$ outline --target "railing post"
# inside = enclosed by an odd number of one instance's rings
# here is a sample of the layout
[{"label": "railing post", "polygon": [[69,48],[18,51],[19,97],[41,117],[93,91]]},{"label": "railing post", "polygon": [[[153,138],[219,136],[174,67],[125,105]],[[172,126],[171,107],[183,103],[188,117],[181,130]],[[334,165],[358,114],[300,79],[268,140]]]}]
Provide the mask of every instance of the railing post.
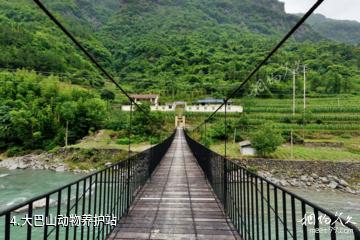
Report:
[{"label": "railing post", "polygon": [[224,149],[223,168],[223,181],[224,185],[223,188],[224,194],[223,198],[224,202],[224,209],[227,214],[227,184],[228,180],[227,173],[227,136],[227,99],[224,99],[225,106],[224,104],[225,109],[225,113],[224,118],[225,126],[224,130],[225,134]]},{"label": "railing post", "polygon": [[5,234],[4,240],[10,240],[10,230],[11,214],[9,211],[5,216],[5,232],[4,236]]},{"label": "railing post", "polygon": [[205,129],[205,140],[207,141],[208,140],[207,137],[207,120],[205,120],[205,125],[204,123]]},{"label": "railing post", "polygon": [[131,171],[130,166],[131,146],[131,141],[132,123],[133,106],[133,102],[131,100],[130,102],[130,108],[129,125],[129,131],[128,136],[129,140],[128,145],[128,151],[127,168],[127,206],[126,204],[128,213],[130,206],[130,179]]}]

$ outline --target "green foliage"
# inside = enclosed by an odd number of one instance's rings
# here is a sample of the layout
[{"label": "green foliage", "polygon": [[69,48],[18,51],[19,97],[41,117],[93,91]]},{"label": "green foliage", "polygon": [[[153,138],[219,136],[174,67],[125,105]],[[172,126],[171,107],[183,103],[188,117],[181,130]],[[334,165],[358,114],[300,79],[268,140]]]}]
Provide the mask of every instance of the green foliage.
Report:
[{"label": "green foliage", "polygon": [[308,23],[317,31],[327,38],[335,40],[341,42],[352,44],[360,44],[360,23],[356,21],[342,20],[335,20],[327,18],[320,14],[314,14],[308,19]]},{"label": "green foliage", "polygon": [[10,148],[6,151],[6,156],[8,157],[12,157],[24,155],[25,152],[23,148],[22,147],[14,146]]},{"label": "green foliage", "polygon": [[251,140],[253,146],[256,150],[258,155],[263,156],[267,156],[272,153],[283,143],[283,139],[281,135],[270,126],[266,125],[267,126],[264,126],[259,130],[255,133],[252,135]]},{"label": "green foliage", "polygon": [[101,98],[105,100],[110,101],[115,99],[115,94],[111,91],[104,89],[101,93]]},{"label": "green foliage", "polygon": [[[31,1],[23,0],[14,1],[0,0],[0,53],[0,68],[7,68],[11,69],[24,68],[38,71],[47,74],[51,73],[61,75],[65,74],[72,83],[85,85],[102,86],[104,82],[99,77],[94,67],[79,52],[67,39],[62,32],[56,29],[52,22],[48,20],[44,14]],[[77,29],[76,33],[80,35],[81,42],[88,47],[99,60],[105,63],[109,61],[110,53],[90,34],[90,30],[85,25],[81,26],[81,22],[71,21],[72,29]],[[69,6],[69,1],[61,4]],[[55,5],[60,3],[59,1],[49,5]],[[85,31],[88,34],[81,34]]]},{"label": "green foliage", "polygon": [[247,170],[255,174],[259,173],[258,172],[258,167],[256,166],[249,166],[248,165]]},{"label": "green foliage", "polygon": [[218,122],[217,122],[211,126],[212,127],[208,130],[209,132],[209,137],[210,135],[211,139],[218,140],[224,140],[228,138],[231,133],[231,127],[228,123],[227,128],[227,135],[225,132],[225,123],[222,121]]},{"label": "green foliage", "polygon": [[[141,136],[133,135],[132,135],[130,139],[131,140],[131,144],[135,144],[142,143],[148,140],[147,139],[147,138]],[[118,144],[125,145],[129,144],[129,138],[127,137],[122,137],[118,139],[117,139],[116,143]]]},{"label": "green foliage", "polygon": [[69,140],[72,142],[86,135],[91,128],[100,128],[106,115],[105,104],[97,95],[88,90],[59,82],[58,78],[52,76],[48,77],[44,77],[33,72],[21,71],[14,72],[16,73],[4,72],[0,73],[0,117],[1,121],[0,130],[0,138],[1,148],[7,148],[13,146],[20,146],[26,149],[30,149],[43,148],[47,149],[63,144],[66,124],[68,124],[69,130]]},{"label": "green foliage", "polygon": [[[300,17],[285,14],[282,4],[275,0],[267,0],[251,1],[247,0],[183,1],[122,1],[120,5],[117,0],[95,1],[91,0],[79,1],[49,1],[45,3],[76,36],[80,41],[113,75],[118,76],[130,91],[139,92],[148,91],[157,92],[161,89],[164,101],[175,99],[188,100],[210,94],[216,97],[223,97],[243,79],[274,45],[278,38],[290,29]],[[72,83],[100,87],[104,85],[94,68],[78,51],[31,2],[25,0],[13,1],[0,0],[0,19],[2,23],[0,27],[0,68],[16,68],[20,67],[59,74],[66,72]],[[289,86],[292,80],[286,73],[285,63],[292,64],[299,60],[308,65],[310,91],[314,93],[343,93],[358,92],[360,81],[359,65],[360,59],[360,47],[341,44],[325,40],[308,25],[304,25],[291,41],[274,56],[266,67],[259,72],[257,78],[265,83],[262,97],[281,97],[289,92]],[[103,92],[103,99],[112,100],[112,94]],[[271,83],[266,80],[280,77],[281,81]]]}]

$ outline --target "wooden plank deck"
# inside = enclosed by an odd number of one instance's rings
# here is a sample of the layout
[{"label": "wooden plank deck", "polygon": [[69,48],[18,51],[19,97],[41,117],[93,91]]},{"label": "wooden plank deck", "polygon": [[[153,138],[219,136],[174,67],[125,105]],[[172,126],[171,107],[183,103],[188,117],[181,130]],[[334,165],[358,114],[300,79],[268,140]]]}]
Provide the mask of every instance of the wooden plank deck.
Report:
[{"label": "wooden plank deck", "polygon": [[129,239],[199,239],[213,240],[241,239],[226,217],[210,186],[206,180],[202,171],[198,165],[185,140],[183,130],[178,130],[174,141],[150,180],[147,183],[139,194],[127,217],[123,218],[108,239],[112,240]]}]

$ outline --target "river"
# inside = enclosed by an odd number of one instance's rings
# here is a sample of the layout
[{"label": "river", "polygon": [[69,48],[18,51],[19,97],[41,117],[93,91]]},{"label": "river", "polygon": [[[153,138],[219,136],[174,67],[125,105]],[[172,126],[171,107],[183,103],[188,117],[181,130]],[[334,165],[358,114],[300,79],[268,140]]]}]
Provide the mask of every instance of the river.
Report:
[{"label": "river", "polygon": [[6,209],[15,204],[23,202],[26,200],[39,195],[55,189],[82,177],[83,175],[79,174],[75,174],[70,172],[58,172],[43,170],[14,170],[0,169],[0,210]]},{"label": "river", "polygon": [[[58,173],[58,172],[39,170],[16,170],[12,171],[4,169],[0,169],[0,210],[8,208],[12,205],[16,204],[64,185],[82,177],[84,175],[67,172]],[[360,196],[345,193],[329,191],[322,191],[318,192],[295,188],[290,190],[307,199],[332,212],[343,213],[343,217],[352,216],[352,222],[360,223]],[[2,239],[2,222],[0,222],[0,240]],[[23,238],[14,236],[16,240]]]}]

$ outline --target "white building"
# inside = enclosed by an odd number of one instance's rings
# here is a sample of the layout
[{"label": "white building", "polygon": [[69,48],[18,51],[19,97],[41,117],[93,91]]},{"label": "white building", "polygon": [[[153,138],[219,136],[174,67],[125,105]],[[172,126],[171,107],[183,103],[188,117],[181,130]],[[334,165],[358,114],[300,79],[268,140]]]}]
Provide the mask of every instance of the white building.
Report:
[{"label": "white building", "polygon": [[248,140],[244,140],[246,141],[239,142],[240,149],[240,153],[245,156],[252,156],[256,155],[256,151],[252,146],[250,141]]},{"label": "white building", "polygon": [[158,105],[159,95],[153,94],[134,94],[129,96],[136,102],[134,103],[145,102],[150,102],[150,104],[154,105]]},{"label": "white building", "polygon": [[[208,113],[213,112],[219,108],[222,105],[223,101],[222,99],[216,99],[208,98],[210,99],[205,99],[196,101],[193,105],[189,105],[188,106],[186,102],[175,102],[171,104],[161,105],[155,104],[150,106],[151,110],[151,111],[170,112],[174,112],[176,108],[177,105],[181,105],[185,107],[184,108],[185,112],[191,112]],[[243,111],[243,107],[239,105],[234,105],[233,106],[231,102],[229,102],[226,108],[227,112],[230,113],[242,113]],[[122,108],[123,111],[130,111],[130,106],[128,105],[123,105]],[[220,110],[217,112],[225,112],[225,106],[222,106]],[[139,99],[144,99],[144,95],[141,95],[141,97],[135,98],[139,101],[141,100]],[[158,96],[155,101],[155,99],[153,101],[157,103],[158,101]]]}]

